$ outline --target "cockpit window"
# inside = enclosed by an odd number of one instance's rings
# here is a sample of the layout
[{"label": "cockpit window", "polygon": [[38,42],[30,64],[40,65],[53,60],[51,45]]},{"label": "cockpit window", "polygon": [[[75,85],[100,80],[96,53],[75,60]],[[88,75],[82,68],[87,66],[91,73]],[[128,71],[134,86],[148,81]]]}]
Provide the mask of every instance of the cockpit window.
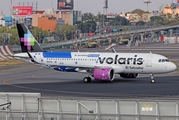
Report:
[{"label": "cockpit window", "polygon": [[167,59],[159,59],[158,62],[171,62]]},{"label": "cockpit window", "polygon": [[166,62],[171,62],[167,59],[165,59]]}]

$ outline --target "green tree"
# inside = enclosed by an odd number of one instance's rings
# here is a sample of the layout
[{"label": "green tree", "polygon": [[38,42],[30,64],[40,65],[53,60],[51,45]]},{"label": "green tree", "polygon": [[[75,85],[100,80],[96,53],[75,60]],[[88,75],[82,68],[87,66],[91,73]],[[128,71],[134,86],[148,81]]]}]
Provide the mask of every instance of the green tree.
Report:
[{"label": "green tree", "polygon": [[46,30],[42,30],[41,28],[36,27],[32,27],[31,31],[33,35],[39,43],[42,43],[42,39],[45,37],[50,37],[52,35],[50,31]]},{"label": "green tree", "polygon": [[171,20],[172,18],[172,14],[168,13],[167,12],[166,18],[167,16],[167,19]]},{"label": "green tree", "polygon": [[84,25],[86,30],[83,32],[95,32],[96,28],[96,22],[94,21],[87,21]]},{"label": "green tree", "polygon": [[150,13],[148,11],[144,11],[140,9],[136,9],[131,12],[132,13],[136,13],[140,16],[143,17],[141,16],[145,13]]},{"label": "green tree", "polygon": [[[114,20],[112,19],[113,24],[116,25],[130,25],[130,21],[125,18],[120,16],[116,16]],[[109,18],[109,20],[110,20],[110,19]]]},{"label": "green tree", "polygon": [[5,26],[1,27],[0,28],[0,33],[6,33],[8,31],[8,27],[3,27]]},{"label": "green tree", "polygon": [[170,23],[169,19],[166,19],[166,17],[163,21],[163,25],[166,25]]},{"label": "green tree", "polygon": [[9,29],[8,34],[9,40],[9,44],[12,45],[19,45],[20,44],[19,40],[19,36],[16,28],[11,28],[13,29]]},{"label": "green tree", "polygon": [[145,22],[143,21],[139,21],[135,24],[138,26],[142,26],[145,25]]},{"label": "green tree", "polygon": [[42,29],[41,29],[37,27],[32,27],[31,31],[33,35],[39,43],[43,42],[41,40]]},{"label": "green tree", "polygon": [[102,27],[103,23],[104,22],[109,22],[109,19],[106,18],[108,17],[104,14],[98,13],[96,17],[95,21],[99,23],[99,25],[101,25]]},{"label": "green tree", "polygon": [[153,16],[150,18],[150,22],[153,23],[155,22],[156,25],[164,25],[163,21],[164,21],[165,18],[161,16]]},{"label": "green tree", "polygon": [[10,45],[19,45],[20,44],[19,39],[18,33],[16,28],[14,27],[10,28],[6,27],[0,27],[0,33],[4,34],[2,36],[1,34],[0,41],[1,44],[4,40],[7,35],[9,42]]},{"label": "green tree", "polygon": [[56,30],[57,35],[59,36],[63,36],[64,40],[66,41],[67,40],[67,36],[69,36],[73,35],[73,34],[75,31],[75,27],[71,25],[66,24],[62,26],[60,26],[62,27],[58,26],[55,28]]},{"label": "green tree", "polygon": [[95,32],[96,28],[97,25],[95,21],[89,21],[85,22],[79,21],[76,23],[77,28],[81,30],[81,33],[94,32]]},{"label": "green tree", "polygon": [[93,21],[97,18],[91,13],[84,13],[82,16],[82,21],[85,22],[89,21]]},{"label": "green tree", "polygon": [[80,29],[82,33],[83,32],[85,31],[85,27],[83,22],[81,21],[77,21],[75,24],[76,29]]},{"label": "green tree", "polygon": [[51,36],[51,32],[47,30],[43,30],[41,36],[42,38]]}]

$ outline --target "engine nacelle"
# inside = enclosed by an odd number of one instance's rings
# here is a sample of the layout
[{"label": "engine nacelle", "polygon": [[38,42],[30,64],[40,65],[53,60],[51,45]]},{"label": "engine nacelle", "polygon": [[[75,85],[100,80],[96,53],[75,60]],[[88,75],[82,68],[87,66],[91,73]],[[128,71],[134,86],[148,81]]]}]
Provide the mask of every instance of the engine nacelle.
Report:
[{"label": "engine nacelle", "polygon": [[96,68],[95,70],[94,68],[94,72],[93,75],[95,80],[106,81],[113,81],[115,76],[115,73],[113,69],[109,68]]},{"label": "engine nacelle", "polygon": [[138,74],[130,73],[122,73],[119,75],[123,78],[137,78]]}]

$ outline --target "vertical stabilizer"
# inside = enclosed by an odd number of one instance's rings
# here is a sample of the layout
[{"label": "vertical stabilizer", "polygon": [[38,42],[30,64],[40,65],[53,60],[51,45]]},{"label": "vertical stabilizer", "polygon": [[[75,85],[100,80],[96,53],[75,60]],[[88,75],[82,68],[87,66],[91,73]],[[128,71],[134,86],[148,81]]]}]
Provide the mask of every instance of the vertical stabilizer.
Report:
[{"label": "vertical stabilizer", "polygon": [[18,23],[17,26],[19,36],[21,48],[22,50],[22,52],[43,52],[44,50],[42,49],[37,41],[28,29],[23,23]]}]

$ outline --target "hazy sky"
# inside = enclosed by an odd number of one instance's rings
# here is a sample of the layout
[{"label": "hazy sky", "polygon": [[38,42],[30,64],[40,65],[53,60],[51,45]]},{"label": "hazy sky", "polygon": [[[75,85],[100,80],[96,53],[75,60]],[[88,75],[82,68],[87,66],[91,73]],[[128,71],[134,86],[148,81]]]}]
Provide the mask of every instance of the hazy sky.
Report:
[{"label": "hazy sky", "polygon": [[[115,13],[126,12],[131,11],[137,8],[144,9],[142,10],[147,10],[147,5],[142,2],[145,0],[108,0],[108,7],[109,7],[107,11],[109,13]],[[102,14],[103,10],[104,0],[74,0],[74,9],[76,10],[80,10],[84,13],[86,12],[90,12],[94,14],[96,14],[99,12],[101,12]],[[19,2],[38,2],[38,8],[39,10],[43,10],[47,8],[51,8],[53,7],[56,11],[57,7],[57,0],[12,0],[12,4],[13,6],[19,5]],[[173,1],[174,2],[176,2],[176,0],[152,0],[150,1],[153,3],[149,4],[149,11],[155,10],[159,10],[159,6],[162,4],[169,4]],[[0,11],[1,11],[6,15],[10,15],[10,2],[11,0],[0,0]]]}]

